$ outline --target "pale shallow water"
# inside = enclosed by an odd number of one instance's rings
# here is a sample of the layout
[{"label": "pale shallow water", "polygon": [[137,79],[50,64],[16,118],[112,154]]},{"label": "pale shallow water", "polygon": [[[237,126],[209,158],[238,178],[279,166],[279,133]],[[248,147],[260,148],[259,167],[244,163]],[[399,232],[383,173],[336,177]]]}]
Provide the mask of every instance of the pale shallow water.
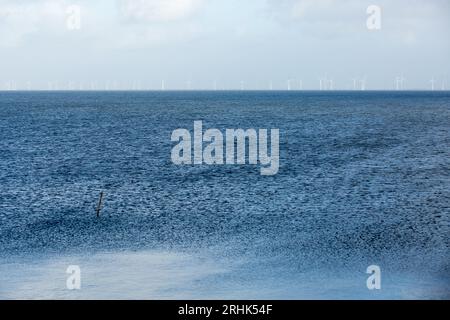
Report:
[{"label": "pale shallow water", "polygon": [[[0,297],[7,298],[320,298],[449,298],[450,286],[449,218],[450,206],[450,94],[446,92],[369,92],[363,93],[341,92],[146,92],[22,93],[0,93]],[[256,166],[175,166],[170,162],[171,132],[178,128],[192,129],[194,120],[203,120],[205,128],[280,128],[280,172],[274,177],[263,177]],[[81,292],[66,292],[65,287],[66,265],[79,263],[86,278]],[[367,291],[365,270],[371,263],[382,267],[383,287],[380,292]],[[106,192],[105,205],[100,219],[95,218],[94,207],[100,191]]]},{"label": "pale shallow water", "polygon": [[[311,269],[295,273],[287,273],[283,266],[273,266],[269,269],[260,267],[266,263],[261,261],[230,260],[209,252],[195,253],[168,251],[138,251],[140,252],[101,253],[93,255],[78,255],[24,258],[5,261],[0,265],[0,299],[356,299],[437,299],[445,297],[448,293],[447,288],[436,278],[404,271],[404,273],[388,273],[386,277],[382,276],[382,290],[369,291],[365,283],[367,276],[363,270],[315,270]],[[66,285],[67,276],[66,269],[73,264],[79,266],[81,271],[81,288],[77,290],[69,290]]]}]

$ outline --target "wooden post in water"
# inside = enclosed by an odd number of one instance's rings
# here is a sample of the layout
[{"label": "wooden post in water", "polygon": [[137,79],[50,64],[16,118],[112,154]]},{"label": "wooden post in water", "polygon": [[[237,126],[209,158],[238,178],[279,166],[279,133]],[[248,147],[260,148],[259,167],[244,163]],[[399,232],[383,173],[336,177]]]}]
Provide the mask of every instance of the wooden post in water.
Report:
[{"label": "wooden post in water", "polygon": [[96,210],[97,217],[101,216],[100,215],[100,214],[102,203],[104,193],[102,192],[101,191],[99,200]]}]

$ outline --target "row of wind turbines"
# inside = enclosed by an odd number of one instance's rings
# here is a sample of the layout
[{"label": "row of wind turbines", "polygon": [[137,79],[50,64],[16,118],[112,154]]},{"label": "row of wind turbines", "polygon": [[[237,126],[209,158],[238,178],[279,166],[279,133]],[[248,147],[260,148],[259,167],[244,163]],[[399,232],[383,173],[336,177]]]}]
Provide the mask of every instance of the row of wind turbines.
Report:
[{"label": "row of wind turbines", "polygon": [[[365,91],[367,87],[367,76],[361,77],[355,77],[351,79],[352,86],[347,88],[356,91]],[[333,79],[325,75],[326,76],[318,78],[319,82],[319,90],[323,91],[330,90],[335,90],[334,81]],[[392,89],[399,91],[406,90],[405,84],[406,78],[402,75],[398,76],[394,79],[394,83]],[[431,88],[430,86],[431,91],[439,90],[446,90],[446,79],[441,79],[439,87],[438,79],[437,81],[434,77],[430,80]],[[286,82],[286,88],[288,91],[293,90],[303,90],[303,81],[298,79],[298,87],[294,88],[292,84],[296,80],[288,79]],[[271,80],[269,83],[269,90],[273,90],[273,83]],[[241,90],[245,90],[243,81],[241,81]]]},{"label": "row of wind turbines", "polygon": [[[350,78],[352,86],[346,89],[357,91],[365,91],[367,88],[367,79],[366,75],[361,77],[356,77]],[[318,78],[319,83],[318,87],[320,91],[335,90],[335,83],[333,79],[326,75]],[[289,79],[286,81],[286,85],[284,89],[288,91],[295,90],[303,90],[303,80]],[[407,90],[405,85],[406,79],[403,75],[394,78],[392,89],[398,91]],[[446,90],[446,80],[441,78],[440,84],[434,77],[430,80],[431,88],[430,86],[431,91],[440,90]],[[241,80],[239,84],[239,89],[243,91],[244,90],[248,90],[245,85],[246,84],[244,80]],[[274,90],[274,85],[273,81],[269,81],[268,88],[270,90]],[[213,90],[218,90],[217,82],[216,79],[213,83]],[[187,81],[186,89],[189,90],[191,89],[191,81]],[[161,89],[164,90],[164,85],[162,85]]]},{"label": "row of wind turbines", "polygon": [[[433,77],[431,78],[433,79],[429,80],[430,86],[431,91],[442,90],[442,91],[446,90],[446,81],[445,79],[441,79],[440,83],[438,83],[440,82]],[[402,75],[396,77],[395,80],[394,84],[395,90],[405,90],[405,86],[404,84],[406,80],[404,76]]]},{"label": "row of wind turbines", "polygon": [[[97,81],[92,81],[88,83],[70,81],[66,82],[50,81],[46,85],[37,90],[46,90],[53,91],[66,90],[70,91],[81,90],[103,90],[107,91],[112,90],[158,90],[162,91],[169,90],[196,90],[200,89],[193,86],[193,80],[187,80],[183,88],[168,87],[165,80],[161,80],[160,85],[151,88],[143,86],[140,81],[123,82],[115,81],[107,81],[100,83]],[[261,89],[270,90],[276,90],[299,91],[304,90],[303,80],[290,78],[285,81],[285,84],[278,82],[276,88],[272,80],[269,81],[267,87]],[[351,78],[343,90],[364,91],[367,89],[367,76],[359,76]],[[36,90],[28,80],[23,86],[14,81],[7,81],[0,84],[0,91],[29,90]],[[327,75],[317,78],[318,84],[317,88],[321,91],[328,91],[337,90],[334,79]],[[440,90],[447,90],[447,82],[445,78],[436,79],[434,76],[429,81],[429,90],[433,91]],[[393,90],[400,91],[409,89],[405,86],[406,78],[402,75],[394,77],[391,88]],[[237,89],[231,85],[228,89],[223,85],[219,86],[218,80],[214,80],[211,88],[202,88],[202,90],[227,90]],[[254,90],[251,86],[247,87],[245,80],[240,80],[238,90]]]}]

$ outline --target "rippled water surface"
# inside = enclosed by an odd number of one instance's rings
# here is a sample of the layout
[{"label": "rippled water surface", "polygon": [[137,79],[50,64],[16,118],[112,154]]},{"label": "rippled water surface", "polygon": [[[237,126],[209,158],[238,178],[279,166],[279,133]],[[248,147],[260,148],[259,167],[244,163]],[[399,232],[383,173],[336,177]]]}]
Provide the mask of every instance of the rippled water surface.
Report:
[{"label": "rippled water surface", "polygon": [[[84,298],[197,298],[450,298],[449,244],[450,182],[450,92],[361,92],[130,92],[30,93],[12,92],[0,94],[0,296],[6,298]],[[260,176],[259,166],[174,166],[170,160],[172,130],[179,128],[193,129],[194,120],[203,120],[203,129],[212,128],[276,128],[280,129],[280,170],[276,176]],[[65,290],[65,265],[76,263],[87,268],[84,288],[73,297]],[[378,293],[366,289],[366,267],[372,264],[381,266],[384,286]],[[100,190],[105,192],[104,208],[99,219],[94,214]],[[106,269],[109,277],[93,276]]]}]

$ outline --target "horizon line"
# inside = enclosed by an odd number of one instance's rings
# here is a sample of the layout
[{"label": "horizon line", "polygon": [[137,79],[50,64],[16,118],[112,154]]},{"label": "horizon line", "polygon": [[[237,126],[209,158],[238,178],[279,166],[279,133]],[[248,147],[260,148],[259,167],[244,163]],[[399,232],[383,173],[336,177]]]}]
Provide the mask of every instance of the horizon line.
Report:
[{"label": "horizon line", "polygon": [[322,90],[318,89],[268,89],[163,89],[165,90],[157,89],[5,89],[0,89],[0,93],[9,92],[362,92],[413,92],[450,92],[450,89],[439,89],[435,90],[425,89],[403,89],[399,90],[393,89],[367,89],[363,90],[345,89]]}]

